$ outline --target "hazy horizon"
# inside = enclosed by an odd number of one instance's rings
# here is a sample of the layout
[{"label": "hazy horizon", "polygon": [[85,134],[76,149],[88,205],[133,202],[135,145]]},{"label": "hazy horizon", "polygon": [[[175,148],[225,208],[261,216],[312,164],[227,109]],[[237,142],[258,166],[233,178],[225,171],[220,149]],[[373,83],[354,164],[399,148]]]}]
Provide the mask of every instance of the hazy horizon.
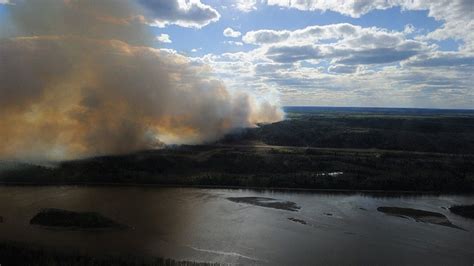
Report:
[{"label": "hazy horizon", "polygon": [[382,108],[391,109],[425,109],[430,110],[428,109],[437,110],[463,110],[474,111],[474,107],[470,108],[440,108],[420,107],[414,107],[406,106],[408,107],[398,106],[333,106],[313,105],[283,105],[282,108],[295,107],[307,107],[312,108],[310,107],[319,108],[370,108],[379,109],[377,108],[384,109]]}]

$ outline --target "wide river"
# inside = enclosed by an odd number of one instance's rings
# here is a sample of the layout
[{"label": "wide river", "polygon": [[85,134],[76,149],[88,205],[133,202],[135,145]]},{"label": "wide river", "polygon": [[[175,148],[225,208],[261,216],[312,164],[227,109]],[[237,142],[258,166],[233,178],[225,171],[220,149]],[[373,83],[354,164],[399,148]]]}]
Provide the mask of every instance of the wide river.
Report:
[{"label": "wide river", "polygon": [[[261,191],[250,190],[222,189],[135,187],[32,187],[0,186],[0,214],[3,218],[0,228],[0,241],[8,240],[31,243],[68,250],[79,250],[86,253],[158,256],[184,260],[242,264],[298,265],[404,265],[474,265],[474,221],[452,214],[445,208],[457,204],[474,204],[474,195],[397,195],[350,193]],[[53,230],[29,225],[29,220],[43,208],[58,208],[77,211],[95,211],[132,227],[130,230],[93,232]],[[379,206],[407,207],[442,213],[455,225],[466,230],[421,222],[377,212]],[[244,197],[248,196],[265,197],[294,202],[302,208],[297,212],[270,208],[230,201],[227,197]],[[287,219],[293,218],[307,222],[304,224]]]}]

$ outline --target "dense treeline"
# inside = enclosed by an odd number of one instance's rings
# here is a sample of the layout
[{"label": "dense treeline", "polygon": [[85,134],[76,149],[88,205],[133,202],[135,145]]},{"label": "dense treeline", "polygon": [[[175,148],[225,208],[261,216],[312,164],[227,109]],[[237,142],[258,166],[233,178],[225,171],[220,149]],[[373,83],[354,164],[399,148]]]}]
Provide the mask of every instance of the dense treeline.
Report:
[{"label": "dense treeline", "polygon": [[330,189],[367,189],[390,190],[443,191],[474,191],[474,156],[468,155],[422,154],[406,152],[392,152],[328,150],[324,151],[313,149],[263,148],[217,146],[186,146],[178,148],[144,152],[129,155],[100,157],[83,160],[63,162],[56,168],[49,168],[37,166],[27,166],[0,173],[0,181],[5,182],[48,183],[59,184],[82,183],[145,183],[175,185],[202,185],[225,186],[268,187]]},{"label": "dense treeline", "polygon": [[298,112],[300,113],[289,113],[287,120],[269,125],[262,125],[258,128],[244,130],[227,136],[223,141],[229,143],[239,141],[259,141],[271,145],[290,146],[344,148],[359,148],[363,149],[372,148],[396,150],[465,154],[474,154],[474,114],[453,116],[439,115],[434,116],[422,115],[402,115],[398,113],[386,115],[375,113],[359,113],[337,112],[311,113]]}]

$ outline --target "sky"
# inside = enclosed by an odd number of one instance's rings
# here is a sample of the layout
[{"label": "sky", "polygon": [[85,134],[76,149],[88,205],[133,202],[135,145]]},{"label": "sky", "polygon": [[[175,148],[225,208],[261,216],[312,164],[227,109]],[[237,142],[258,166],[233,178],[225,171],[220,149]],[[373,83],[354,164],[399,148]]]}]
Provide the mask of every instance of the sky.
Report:
[{"label": "sky", "polygon": [[[156,48],[176,53],[185,57],[194,64],[208,66],[211,72],[231,90],[251,93],[257,97],[284,105],[399,107],[438,108],[474,108],[474,0],[354,0],[348,1],[330,0],[135,0],[146,11],[145,22],[156,37],[152,45]],[[0,0],[0,25],[7,15],[8,0]]]}]

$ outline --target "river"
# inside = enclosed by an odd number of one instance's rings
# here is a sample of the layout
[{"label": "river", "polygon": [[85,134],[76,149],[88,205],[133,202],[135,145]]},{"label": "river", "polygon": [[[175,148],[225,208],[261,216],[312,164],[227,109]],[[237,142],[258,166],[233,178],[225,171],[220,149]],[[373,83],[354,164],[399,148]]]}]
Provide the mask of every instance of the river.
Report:
[{"label": "river", "polygon": [[[0,241],[14,241],[32,243],[39,245],[94,254],[127,254],[137,256],[161,256],[173,259],[237,264],[302,265],[322,264],[327,265],[391,265],[415,264],[436,265],[471,265],[474,261],[474,221],[452,214],[445,208],[457,204],[474,204],[474,195],[437,195],[344,193],[267,191],[228,189],[174,188],[142,187],[112,187],[50,186],[42,187],[0,186],[0,214],[3,218],[0,228]],[[121,223],[131,226],[131,230],[95,232],[52,230],[30,225],[29,220],[43,208],[58,208],[76,211],[96,211]],[[442,213],[455,225],[466,230],[420,222],[401,217],[392,216],[376,211],[379,206],[407,207]],[[297,211],[293,211],[263,207],[229,200],[228,197],[264,197],[294,202],[301,208]]]}]

